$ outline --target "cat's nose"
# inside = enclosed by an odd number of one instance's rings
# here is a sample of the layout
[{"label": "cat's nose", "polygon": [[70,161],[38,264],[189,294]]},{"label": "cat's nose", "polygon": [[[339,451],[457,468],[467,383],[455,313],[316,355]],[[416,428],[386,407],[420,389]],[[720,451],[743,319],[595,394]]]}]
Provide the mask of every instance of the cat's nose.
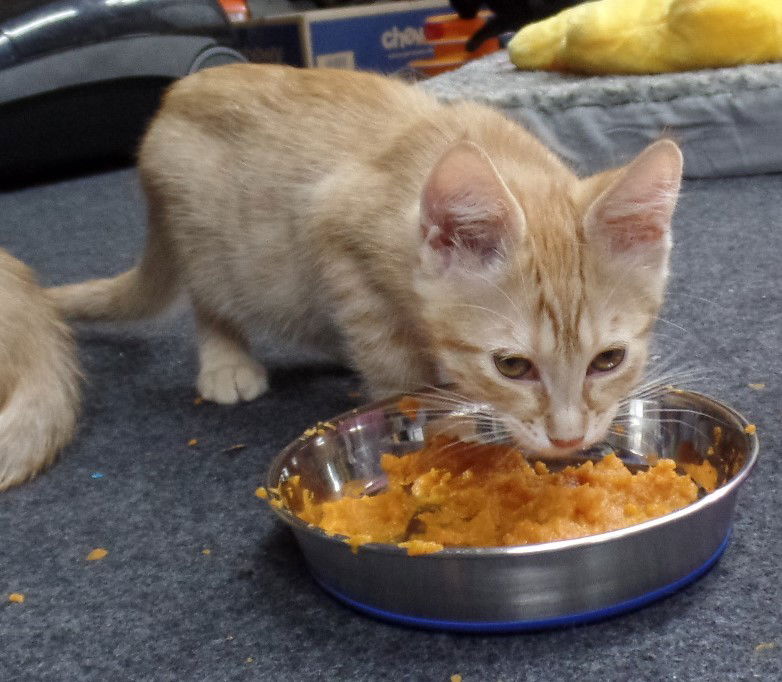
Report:
[{"label": "cat's nose", "polygon": [[550,438],[550,442],[555,446],[559,448],[576,448],[583,444],[584,441],[583,436],[578,436],[580,437],[565,440]]}]

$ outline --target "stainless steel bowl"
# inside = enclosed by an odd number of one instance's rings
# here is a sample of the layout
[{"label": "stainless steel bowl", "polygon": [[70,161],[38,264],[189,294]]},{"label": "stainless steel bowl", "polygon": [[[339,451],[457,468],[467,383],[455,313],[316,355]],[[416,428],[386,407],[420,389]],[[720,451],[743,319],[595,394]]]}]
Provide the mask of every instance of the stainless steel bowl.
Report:
[{"label": "stainless steel bowl", "polygon": [[[587,622],[633,609],[669,594],[700,577],[716,562],[728,543],[737,493],[755,463],[758,449],[757,435],[745,433],[746,419],[731,409],[699,393],[672,390],[655,400],[636,400],[629,405],[630,421],[623,421],[624,433],[611,435],[604,444],[573,456],[564,465],[614,451],[629,465],[643,468],[647,453],[698,464],[707,458],[718,470],[718,487],[689,506],[664,517],[616,531],[566,541],[497,548],[449,548],[433,554],[413,557],[394,545],[367,544],[354,553],[341,537],[331,537],[299,520],[287,507],[275,511],[292,529],[314,578],[326,591],[360,611],[389,620],[415,626],[468,631],[504,631],[536,629]],[[498,436],[487,432],[480,408],[461,408],[432,392],[426,399],[426,409],[407,416],[398,410],[400,396],[357,409],[330,420],[328,425],[311,429],[279,454],[268,472],[267,486],[277,487],[296,474],[317,499],[338,499],[348,481],[361,480],[369,491],[383,487],[379,458],[382,453],[403,454],[420,448],[430,433],[456,429],[461,438],[481,440]]]}]

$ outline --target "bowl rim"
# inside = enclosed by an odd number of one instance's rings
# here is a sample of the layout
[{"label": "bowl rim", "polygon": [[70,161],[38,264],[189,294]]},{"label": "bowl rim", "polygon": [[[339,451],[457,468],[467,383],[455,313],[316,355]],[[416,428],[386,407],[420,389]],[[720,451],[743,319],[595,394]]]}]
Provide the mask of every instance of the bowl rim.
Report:
[{"label": "bowl rim", "polygon": [[[673,524],[719,502],[723,498],[734,493],[743,483],[755,466],[759,450],[759,439],[756,431],[751,433],[743,432],[749,443],[748,454],[742,467],[731,480],[698,500],[680,509],[662,516],[623,528],[582,537],[539,543],[491,547],[447,547],[432,553],[409,555],[404,547],[389,543],[366,543],[356,546],[357,550],[399,555],[419,560],[473,559],[527,555],[535,555],[579,549],[602,544],[650,531],[661,526]],[[286,508],[271,506],[273,512],[295,531],[304,533],[324,541],[350,547],[346,536],[337,534],[330,535],[320,528],[304,521]],[[672,388],[668,392],[704,400],[729,413],[745,428],[752,424],[743,414],[709,395],[696,391]],[[279,464],[293,451],[304,447],[316,434],[299,437],[281,450],[273,459],[267,470],[266,484],[269,489],[275,487],[280,481],[269,481],[272,472],[280,468]],[[326,420],[333,423],[378,407],[400,396],[396,396],[369,403],[342,413]]]}]

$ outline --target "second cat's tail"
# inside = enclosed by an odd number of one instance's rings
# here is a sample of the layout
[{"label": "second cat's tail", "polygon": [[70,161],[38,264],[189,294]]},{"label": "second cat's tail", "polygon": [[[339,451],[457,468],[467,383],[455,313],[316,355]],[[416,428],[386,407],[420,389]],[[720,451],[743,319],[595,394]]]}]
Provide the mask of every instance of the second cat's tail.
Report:
[{"label": "second cat's tail", "polygon": [[53,287],[46,291],[64,319],[75,321],[131,321],[152,316],[162,311],[171,303],[178,290],[178,278],[175,263],[175,256],[165,236],[153,228],[148,231],[146,248],[141,261],[135,267],[114,277],[89,280],[84,282]]}]

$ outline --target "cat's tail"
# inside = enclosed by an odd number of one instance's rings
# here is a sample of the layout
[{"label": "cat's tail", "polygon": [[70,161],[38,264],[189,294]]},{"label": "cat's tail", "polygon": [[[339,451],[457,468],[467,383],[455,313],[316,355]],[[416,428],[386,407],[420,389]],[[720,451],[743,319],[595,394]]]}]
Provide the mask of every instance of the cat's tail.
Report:
[{"label": "cat's tail", "polygon": [[0,410],[0,491],[33,477],[36,473],[52,464],[59,450],[72,439],[79,406],[78,373],[73,346],[60,339],[60,347],[52,351],[39,367],[21,376]]},{"label": "cat's tail", "polygon": [[65,319],[75,321],[131,321],[149,317],[161,312],[172,302],[178,291],[178,281],[174,254],[165,235],[159,229],[149,229],[147,236],[147,244],[141,260],[135,267],[114,277],[89,280],[84,282],[53,287],[47,290],[57,309]]},{"label": "cat's tail", "polygon": [[5,360],[13,360],[0,370],[0,472],[0,491],[25,481],[53,463],[57,454],[73,437],[79,406],[79,374],[74,343],[66,325],[55,317],[52,309],[48,315],[40,315],[40,311],[30,311],[30,333],[6,359],[6,348],[2,353]]}]

